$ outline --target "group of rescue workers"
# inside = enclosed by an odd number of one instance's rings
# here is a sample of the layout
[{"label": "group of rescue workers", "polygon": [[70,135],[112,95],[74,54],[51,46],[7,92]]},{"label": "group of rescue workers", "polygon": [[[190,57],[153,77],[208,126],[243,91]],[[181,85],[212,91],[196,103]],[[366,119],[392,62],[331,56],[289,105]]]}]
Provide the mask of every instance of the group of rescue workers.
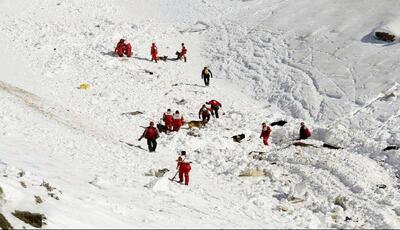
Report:
[{"label": "group of rescue workers", "polygon": [[[171,109],[167,109],[162,118],[166,132],[178,132],[182,126],[186,123],[181,113],[177,110],[173,113],[172,113]],[[219,118],[219,111],[222,107],[222,104],[216,100],[211,100],[203,104],[198,113],[199,117],[202,121],[207,123],[211,117]],[[189,173],[191,169],[190,162],[186,154],[186,151],[181,151],[177,160],[177,168],[179,175],[179,183],[185,182],[185,186],[189,184]],[[148,127],[147,126],[138,141],[146,137],[149,151],[154,152],[157,146],[157,139],[160,135],[160,132],[153,121],[151,121]],[[115,54],[122,58],[125,54],[128,58],[132,56],[132,45],[121,38],[115,49]],[[262,127],[260,137],[262,140],[264,145],[269,145],[268,141],[272,130],[266,123],[262,123]],[[306,139],[311,136],[311,131],[305,126],[304,121],[300,123],[299,140]],[[204,81],[206,87],[209,85],[210,76],[212,79],[212,72],[205,66],[201,73],[201,77]],[[177,59],[175,60],[182,60],[187,61],[187,50],[183,42],[180,52],[176,51]],[[159,58],[158,55],[158,49],[155,43],[152,44],[150,51],[151,57],[151,61],[157,62]],[[207,107],[208,104],[211,107]]]},{"label": "group of rescue workers", "polygon": [[[132,45],[124,39],[120,39],[120,41],[118,42],[114,51],[114,53],[120,57],[123,57],[125,54],[128,58],[132,56]],[[154,42],[153,42],[150,48],[151,59],[152,63],[153,61],[157,63],[160,57],[158,55],[158,48]],[[185,43],[181,43],[181,52],[177,51],[176,53],[177,57],[176,60],[182,60],[183,58],[184,62],[188,61],[186,56],[187,50],[184,44]]]}]

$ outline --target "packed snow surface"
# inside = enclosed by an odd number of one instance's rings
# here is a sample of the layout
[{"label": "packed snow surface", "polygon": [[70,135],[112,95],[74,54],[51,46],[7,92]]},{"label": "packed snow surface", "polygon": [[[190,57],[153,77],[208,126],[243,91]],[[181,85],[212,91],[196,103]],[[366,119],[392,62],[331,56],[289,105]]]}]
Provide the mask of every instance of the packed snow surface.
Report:
[{"label": "packed snow surface", "polygon": [[[46,215],[44,228],[400,228],[400,200],[399,185],[400,150],[382,151],[387,145],[400,145],[400,47],[398,43],[385,43],[374,39],[373,32],[381,27],[399,36],[399,19],[400,1],[324,0],[193,0],[189,1],[167,0],[74,0],[0,0],[0,188],[0,210],[14,228],[31,227],[12,215],[15,210],[36,212]],[[150,120],[157,122],[168,108],[181,111],[186,120],[198,120],[198,111],[203,103],[212,99],[220,100],[224,114],[218,119],[212,118],[205,128],[190,130],[185,127],[172,135],[161,134],[156,152],[149,154],[145,141],[137,141]],[[167,180],[175,175],[178,150],[186,150],[192,163],[189,187]],[[150,44],[156,41],[160,56],[174,57],[183,41],[188,49],[188,61],[150,62]],[[259,138],[262,122],[269,122],[287,120],[286,126],[273,126],[269,146],[264,146]],[[113,55],[114,47],[121,37],[127,39],[133,46],[133,58],[120,58]],[[303,120],[314,134],[305,147],[289,145],[298,136],[299,124]],[[214,74],[209,87],[204,87],[200,74],[203,66],[208,66]],[[169,168],[163,177],[144,176],[148,171]],[[232,142],[231,136],[243,133],[247,136],[241,143]],[[244,172],[258,172],[258,177],[238,177]],[[321,147],[324,143],[343,148],[335,150]],[[83,82],[90,85],[88,90],[78,89]],[[129,115],[135,111],[143,112],[137,115]]]}]

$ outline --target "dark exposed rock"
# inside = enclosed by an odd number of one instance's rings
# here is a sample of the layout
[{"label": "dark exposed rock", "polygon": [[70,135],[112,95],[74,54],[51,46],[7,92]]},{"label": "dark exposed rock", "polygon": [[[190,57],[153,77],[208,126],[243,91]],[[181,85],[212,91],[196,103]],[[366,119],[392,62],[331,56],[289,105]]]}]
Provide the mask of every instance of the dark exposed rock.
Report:
[{"label": "dark exposed rock", "polygon": [[44,223],[43,223],[46,218],[45,217],[43,214],[27,212],[28,211],[19,211],[17,210],[11,214],[15,216],[15,217],[26,223],[31,225],[32,226],[37,228],[41,228],[42,227]]}]

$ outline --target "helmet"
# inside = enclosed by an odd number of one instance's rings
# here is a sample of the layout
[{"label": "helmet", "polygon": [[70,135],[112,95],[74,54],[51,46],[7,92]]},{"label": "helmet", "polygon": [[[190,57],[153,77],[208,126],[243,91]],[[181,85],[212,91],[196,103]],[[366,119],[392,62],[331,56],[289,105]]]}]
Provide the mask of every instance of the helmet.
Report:
[{"label": "helmet", "polygon": [[300,123],[301,127],[302,126],[306,124],[303,122]]},{"label": "helmet", "polygon": [[154,122],[152,120],[150,123],[150,126],[154,126]]},{"label": "helmet", "polygon": [[171,112],[171,109],[167,109],[167,112]]},{"label": "helmet", "polygon": [[182,150],[184,151],[181,151],[181,155],[186,156],[186,151]]},{"label": "helmet", "polygon": [[155,44],[153,41],[152,45],[154,46]]},{"label": "helmet", "polygon": [[180,44],[183,46],[184,46],[184,43]]},{"label": "helmet", "polygon": [[177,110],[174,112],[179,114],[179,111]]},{"label": "helmet", "polygon": [[120,42],[122,43],[125,42],[125,39],[120,39],[119,43]]},{"label": "helmet", "polygon": [[267,123],[263,122],[262,125],[265,126],[266,124]]}]

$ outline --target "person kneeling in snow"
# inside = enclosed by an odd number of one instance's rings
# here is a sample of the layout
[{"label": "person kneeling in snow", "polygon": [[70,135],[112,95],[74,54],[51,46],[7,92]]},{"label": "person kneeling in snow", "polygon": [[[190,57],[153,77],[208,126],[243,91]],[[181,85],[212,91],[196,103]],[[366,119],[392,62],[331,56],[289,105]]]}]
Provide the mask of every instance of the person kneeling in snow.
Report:
[{"label": "person kneeling in snow", "polygon": [[262,123],[262,131],[260,135],[260,138],[263,138],[263,141],[264,145],[268,145],[268,140],[271,132],[271,128],[270,127],[265,124],[267,123]]},{"label": "person kneeling in snow", "polygon": [[182,45],[181,52],[176,52],[177,56],[177,60],[182,60],[183,57],[184,61],[185,63],[187,59],[186,56],[187,50],[183,42],[181,45],[181,47]]},{"label": "person kneeling in snow", "polygon": [[178,157],[177,162],[177,167],[179,174],[179,183],[182,183],[183,181],[183,176],[185,179],[185,185],[188,185],[189,183],[189,173],[191,169],[190,161],[189,161],[187,156],[186,155],[186,151],[181,151],[181,155]]},{"label": "person kneeling in snow", "polygon": [[143,137],[147,139],[147,143],[149,151],[151,152],[155,152],[157,145],[156,139],[159,137],[159,132],[157,128],[155,126],[154,128],[154,123],[155,122],[151,121],[149,127],[145,128],[145,129],[142,135],[138,140],[139,142]]},{"label": "person kneeling in snow", "polygon": [[310,137],[311,135],[311,131],[306,127],[304,122],[301,122],[301,125],[299,133],[299,140],[306,139]]},{"label": "person kneeling in snow", "polygon": [[114,51],[119,57],[123,57],[124,53],[127,57],[131,57],[132,53],[132,48],[130,43],[125,43],[125,39],[120,39],[120,40],[117,45]]}]

